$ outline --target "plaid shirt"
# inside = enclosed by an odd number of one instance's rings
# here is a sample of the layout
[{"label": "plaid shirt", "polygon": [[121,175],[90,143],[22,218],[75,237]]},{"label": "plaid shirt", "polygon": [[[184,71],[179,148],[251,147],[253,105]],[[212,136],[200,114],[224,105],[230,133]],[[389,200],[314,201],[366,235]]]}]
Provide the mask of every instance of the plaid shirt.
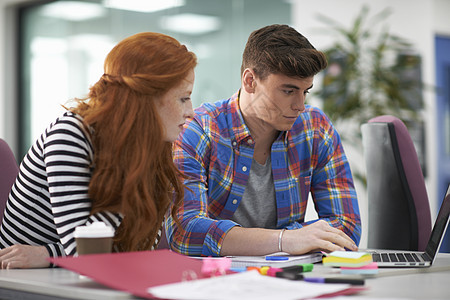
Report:
[{"label": "plaid shirt", "polygon": [[[171,216],[167,216],[166,228],[168,240],[173,250],[188,255],[219,256],[225,234],[233,227],[240,225],[230,220],[242,199],[251,167],[254,148],[254,144],[249,130],[245,124],[239,106],[238,93],[229,99],[213,103],[205,103],[195,110],[195,117],[190,120],[174,145],[174,161],[178,168],[186,177],[185,182],[186,186],[184,202],[177,214],[180,220],[181,228],[177,226]],[[306,106],[306,111],[299,116],[291,130],[280,133],[272,146],[271,158],[276,197],[277,228],[296,229],[314,221],[304,223],[308,194],[311,192],[319,218],[327,221],[333,226],[341,229],[359,245],[361,225],[357,199],[350,168],[338,135],[328,118],[317,108]]]}]

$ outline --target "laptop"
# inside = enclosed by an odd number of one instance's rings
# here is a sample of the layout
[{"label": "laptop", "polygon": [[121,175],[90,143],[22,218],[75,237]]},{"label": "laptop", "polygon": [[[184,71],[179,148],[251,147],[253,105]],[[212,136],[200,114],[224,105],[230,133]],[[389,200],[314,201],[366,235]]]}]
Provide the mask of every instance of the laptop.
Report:
[{"label": "laptop", "polygon": [[378,267],[430,267],[432,264],[440,247],[449,222],[450,208],[450,186],[449,184],[445,197],[442,202],[438,215],[432,230],[425,252],[418,252],[399,250],[380,250],[370,249],[366,252],[372,253],[373,262],[377,262]]}]

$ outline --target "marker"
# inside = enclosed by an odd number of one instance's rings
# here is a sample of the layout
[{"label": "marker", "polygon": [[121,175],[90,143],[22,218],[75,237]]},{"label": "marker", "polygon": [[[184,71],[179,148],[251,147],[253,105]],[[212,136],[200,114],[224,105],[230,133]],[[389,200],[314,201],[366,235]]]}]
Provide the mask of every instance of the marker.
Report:
[{"label": "marker", "polygon": [[272,267],[270,267],[267,272],[267,275],[273,277],[275,277],[277,272],[281,272],[284,271],[280,268]]},{"label": "marker", "polygon": [[270,268],[269,266],[264,266],[260,268],[259,271],[261,275],[267,275],[267,273]]},{"label": "marker", "polygon": [[247,271],[254,270],[258,270],[256,271],[260,272],[260,268],[259,267],[251,266],[247,266],[246,269]]},{"label": "marker", "polygon": [[264,258],[268,261],[285,261],[289,259],[288,257],[282,256],[267,256]]},{"label": "marker", "polygon": [[284,272],[299,273],[305,272],[309,272],[313,270],[313,264],[300,264],[302,265],[298,265],[286,267],[282,268]]},{"label": "marker", "polygon": [[247,271],[247,268],[245,267],[235,267],[228,269],[233,272],[239,273]]},{"label": "marker", "polygon": [[365,282],[364,279],[355,279],[335,278],[318,278],[308,277],[304,277],[304,281],[316,283],[338,283],[343,284],[360,285],[364,285]]},{"label": "marker", "polygon": [[281,271],[283,272],[276,272],[275,277],[287,279],[292,280],[302,280],[304,279],[303,275],[298,273],[287,272]]}]

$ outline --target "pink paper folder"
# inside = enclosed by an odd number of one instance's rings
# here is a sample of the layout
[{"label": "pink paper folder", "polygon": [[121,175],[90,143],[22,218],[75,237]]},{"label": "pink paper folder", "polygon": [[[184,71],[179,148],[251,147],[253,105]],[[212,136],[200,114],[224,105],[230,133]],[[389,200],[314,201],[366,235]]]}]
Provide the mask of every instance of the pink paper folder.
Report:
[{"label": "pink paper folder", "polygon": [[149,287],[182,281],[183,276],[192,276],[192,273],[201,278],[202,261],[179,254],[166,249],[160,250],[135,252],[104,254],[98,254],[86,255],[75,257],[58,257],[49,259],[53,264],[89,277],[97,282],[112,288],[128,292],[137,296],[145,298],[154,299],[147,291]]}]

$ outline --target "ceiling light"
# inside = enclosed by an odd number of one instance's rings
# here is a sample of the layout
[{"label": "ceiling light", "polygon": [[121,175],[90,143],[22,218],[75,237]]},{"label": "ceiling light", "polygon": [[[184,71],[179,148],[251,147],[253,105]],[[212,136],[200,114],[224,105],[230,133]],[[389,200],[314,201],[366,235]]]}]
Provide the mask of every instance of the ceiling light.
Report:
[{"label": "ceiling light", "polygon": [[72,21],[82,21],[86,20],[100,17],[105,15],[105,9],[100,5],[95,3],[91,3],[75,1],[60,1],[44,5],[41,10],[41,14],[46,17],[50,17]]},{"label": "ceiling light", "polygon": [[110,8],[125,10],[135,11],[148,13],[167,9],[182,6],[185,4],[185,0],[104,0],[103,3],[104,6]]},{"label": "ceiling light", "polygon": [[221,26],[221,21],[219,17],[196,14],[185,13],[171,16],[165,16],[161,18],[160,25],[163,28],[175,32],[194,35],[199,35],[218,30]]}]

